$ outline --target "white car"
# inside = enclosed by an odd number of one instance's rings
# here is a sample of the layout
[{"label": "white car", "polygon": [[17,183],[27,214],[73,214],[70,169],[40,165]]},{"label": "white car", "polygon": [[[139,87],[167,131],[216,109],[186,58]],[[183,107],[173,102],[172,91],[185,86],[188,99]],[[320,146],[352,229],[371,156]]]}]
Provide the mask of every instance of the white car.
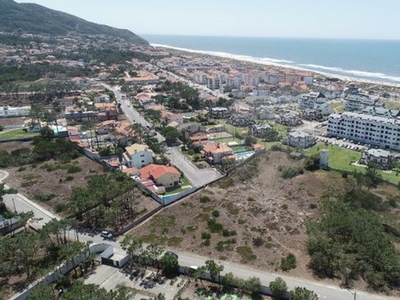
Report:
[{"label": "white car", "polygon": [[105,239],[111,239],[113,238],[113,234],[107,231],[102,231],[101,233],[101,237],[103,237]]}]

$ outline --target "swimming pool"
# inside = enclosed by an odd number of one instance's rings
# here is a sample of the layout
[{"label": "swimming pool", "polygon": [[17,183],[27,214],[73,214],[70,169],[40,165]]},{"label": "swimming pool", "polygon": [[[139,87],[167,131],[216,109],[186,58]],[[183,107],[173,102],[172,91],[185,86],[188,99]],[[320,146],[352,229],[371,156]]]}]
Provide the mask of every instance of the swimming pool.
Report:
[{"label": "swimming pool", "polygon": [[236,155],[238,160],[245,160],[252,156],[255,152],[256,151],[246,151],[248,152],[244,152],[236,153]]}]

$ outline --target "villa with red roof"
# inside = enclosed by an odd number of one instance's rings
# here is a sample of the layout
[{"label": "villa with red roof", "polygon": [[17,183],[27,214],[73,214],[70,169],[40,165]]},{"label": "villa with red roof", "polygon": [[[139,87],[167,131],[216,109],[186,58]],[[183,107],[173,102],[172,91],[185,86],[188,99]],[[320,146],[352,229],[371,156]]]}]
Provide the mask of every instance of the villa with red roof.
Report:
[{"label": "villa with red roof", "polygon": [[233,149],[226,145],[227,144],[219,143],[208,143],[203,146],[203,148],[202,153],[207,161],[211,164],[218,164],[222,162],[222,158],[224,157],[233,155]]},{"label": "villa with red roof", "polygon": [[150,164],[140,169],[140,174],[141,180],[145,180],[150,179],[154,181],[157,185],[161,185],[167,188],[173,187],[179,185],[179,181],[181,176],[181,174],[175,167],[162,165]]}]

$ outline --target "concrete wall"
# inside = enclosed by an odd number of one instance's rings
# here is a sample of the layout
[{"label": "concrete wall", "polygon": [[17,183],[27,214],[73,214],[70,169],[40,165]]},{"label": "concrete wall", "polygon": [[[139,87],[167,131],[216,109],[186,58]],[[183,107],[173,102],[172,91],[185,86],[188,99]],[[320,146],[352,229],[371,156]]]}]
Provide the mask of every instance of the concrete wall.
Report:
[{"label": "concrete wall", "polygon": [[89,251],[86,251],[77,256],[72,260],[62,265],[58,266],[56,270],[48,274],[31,285],[26,289],[20,293],[10,297],[9,300],[24,300],[28,298],[34,290],[42,286],[50,284],[54,282],[62,275],[66,274],[77,266],[87,258],[89,257],[90,253],[100,253],[110,248],[113,252],[113,247],[109,245],[105,244],[94,244],[89,247]]}]

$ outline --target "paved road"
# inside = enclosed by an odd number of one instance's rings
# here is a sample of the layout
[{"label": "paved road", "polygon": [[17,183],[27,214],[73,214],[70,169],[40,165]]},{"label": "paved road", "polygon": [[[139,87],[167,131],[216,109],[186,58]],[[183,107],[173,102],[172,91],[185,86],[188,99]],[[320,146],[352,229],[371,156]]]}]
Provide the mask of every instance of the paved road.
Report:
[{"label": "paved road", "polygon": [[[217,179],[223,176],[214,168],[200,169],[187,159],[187,157],[180,152],[177,147],[168,147],[165,156],[184,173],[186,178],[190,181],[192,185],[196,187],[200,187]],[[117,88],[106,85],[105,86],[109,89],[113,91],[116,97],[117,102],[121,103],[121,108],[124,112],[127,117],[132,123],[135,122],[140,124],[146,127],[152,127],[152,125],[132,106],[130,102],[126,97],[122,97],[123,95]],[[165,138],[161,134],[157,133],[156,137],[159,142],[164,142]]]},{"label": "paved road", "polygon": [[[302,286],[314,291],[320,295],[320,299],[333,300],[353,300],[354,296],[351,291],[346,290],[320,282],[309,281],[301,278],[295,278],[287,276],[269,273],[243,265],[224,261],[218,263],[222,263],[225,267],[224,273],[231,272],[236,276],[245,279],[255,276],[260,278],[261,282],[265,285],[279,276],[285,280],[289,288],[297,286]],[[59,219],[59,217],[43,208],[39,205],[31,201],[21,194],[9,195],[4,196],[5,204],[12,210],[16,209],[17,212],[22,212],[33,211],[36,218],[42,218],[38,223],[42,225],[54,218]],[[179,256],[179,261],[181,265],[192,266],[202,266],[208,258],[207,257],[188,252],[178,252]],[[357,300],[395,300],[395,298],[383,296],[357,291]],[[95,243],[101,243],[105,240],[98,235],[93,235],[81,233],[78,236],[81,242],[91,241]],[[113,245],[118,252],[122,252],[118,241],[107,241],[107,243]],[[0,182],[9,174],[4,171],[0,171]],[[71,231],[68,235],[72,238],[76,235]],[[123,239],[120,236],[119,240]]]}]

